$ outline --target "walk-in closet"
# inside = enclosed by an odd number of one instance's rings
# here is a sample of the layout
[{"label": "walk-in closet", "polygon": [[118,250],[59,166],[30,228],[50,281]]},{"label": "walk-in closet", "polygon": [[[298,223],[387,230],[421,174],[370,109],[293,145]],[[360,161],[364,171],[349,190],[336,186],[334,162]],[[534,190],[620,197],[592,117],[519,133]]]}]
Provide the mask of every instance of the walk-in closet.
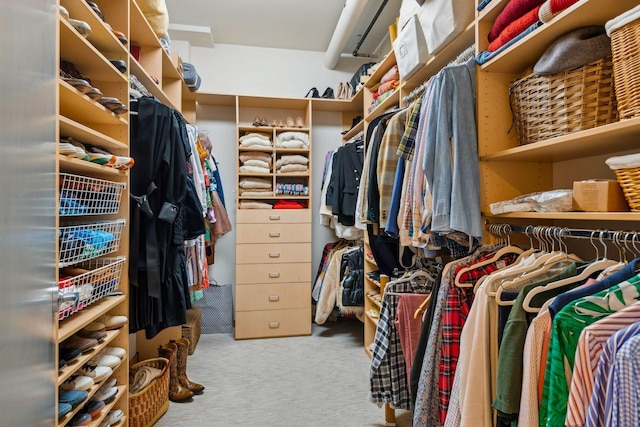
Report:
[{"label": "walk-in closet", "polygon": [[640,0],[326,0],[320,1],[28,0],[4,4],[2,136],[6,154],[0,158],[4,249],[2,310],[2,425],[121,427],[229,426],[568,427],[640,426],[640,278]]}]

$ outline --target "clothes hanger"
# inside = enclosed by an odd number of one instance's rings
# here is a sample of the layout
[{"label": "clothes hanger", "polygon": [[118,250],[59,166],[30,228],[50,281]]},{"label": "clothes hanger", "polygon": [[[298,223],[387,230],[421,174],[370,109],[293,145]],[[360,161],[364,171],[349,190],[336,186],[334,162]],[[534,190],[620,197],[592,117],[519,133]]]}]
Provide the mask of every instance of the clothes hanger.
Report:
[{"label": "clothes hanger", "polygon": [[501,298],[503,291],[518,291],[534,280],[541,280],[548,274],[555,275],[552,269],[559,268],[558,263],[561,266],[567,266],[576,261],[581,261],[576,255],[566,253],[566,245],[564,245],[561,238],[563,229],[557,227],[547,229],[545,236],[551,239],[552,249],[555,249],[555,240],[559,242],[560,251],[551,251],[549,256],[542,256],[536,260],[528,269],[519,276],[500,284],[497,289],[494,296],[497,304],[501,306],[509,306],[514,304],[514,301],[504,300]]},{"label": "clothes hanger", "polygon": [[[455,286],[462,288],[474,287],[474,283],[463,283],[460,281],[463,274],[498,261],[502,257],[508,254],[513,253],[520,255],[524,252],[522,249],[516,246],[512,245],[508,236],[507,229],[508,225],[504,225],[504,228],[494,229],[492,234],[495,234],[499,232],[504,232],[507,237],[505,246],[499,249],[490,258],[483,261],[472,264],[470,266],[461,268],[456,275],[454,282]],[[491,225],[496,225],[494,224],[489,224],[491,231]]]},{"label": "clothes hanger", "polygon": [[[523,302],[523,309],[528,312],[533,313],[539,312],[541,308],[533,307],[531,306],[531,302],[534,297],[551,289],[555,289],[577,283],[586,280],[595,273],[600,272],[609,267],[620,263],[614,260],[610,260],[605,257],[601,259],[597,258],[599,254],[596,251],[596,257],[595,261],[587,265],[580,273],[575,276],[548,283],[548,284],[532,289],[526,296]],[[593,232],[590,238],[592,246],[597,249],[592,239],[593,237]],[[621,251],[619,255],[623,255]]]},{"label": "clothes hanger", "polygon": [[414,313],[414,319],[416,319],[420,316],[422,316],[424,312],[425,312],[431,298],[432,293],[429,293],[429,294],[416,310]]},{"label": "clothes hanger", "polygon": [[[618,247],[619,253],[619,259],[622,260],[613,265],[608,267],[599,274],[597,280],[601,280],[610,275],[614,273],[624,267],[628,262],[626,251],[622,249],[622,244],[619,240],[623,233],[624,232],[616,232],[614,235],[614,244]],[[633,253],[626,244],[626,240],[629,233],[625,233],[624,243],[626,250],[632,253],[634,259],[637,256],[634,251]],[[632,242],[633,246],[637,251],[637,249],[633,240],[637,235],[633,233]],[[607,248],[603,241],[601,241],[605,249],[605,255]],[[617,244],[620,243],[620,246]]]}]

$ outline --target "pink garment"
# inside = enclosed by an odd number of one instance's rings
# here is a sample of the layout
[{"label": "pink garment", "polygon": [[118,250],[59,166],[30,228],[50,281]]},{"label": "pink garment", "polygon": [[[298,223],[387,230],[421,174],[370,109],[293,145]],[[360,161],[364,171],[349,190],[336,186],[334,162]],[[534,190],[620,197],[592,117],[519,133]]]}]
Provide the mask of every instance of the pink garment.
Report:
[{"label": "pink garment", "polygon": [[[510,0],[500,14],[498,15],[488,36],[489,43],[497,39],[504,29],[510,24],[523,16],[544,2],[544,0]],[[561,0],[566,2],[568,0]]]},{"label": "pink garment", "polygon": [[394,65],[384,74],[380,80],[380,83],[384,83],[393,80],[399,80],[399,71],[397,65]]},{"label": "pink garment", "polygon": [[377,91],[378,95],[381,95],[386,92],[394,89],[397,88],[400,83],[400,81],[396,79],[394,79],[381,84],[378,89]]},{"label": "pink garment", "polygon": [[422,316],[418,316],[418,318],[414,320],[414,314],[421,304],[427,298],[427,294],[421,294],[407,293],[400,296],[397,308],[397,311],[394,322],[400,339],[400,343],[406,367],[407,378],[410,378],[411,367],[414,359],[415,352],[419,338],[422,325]]},{"label": "pink garment", "polygon": [[510,24],[502,31],[498,37],[489,44],[488,51],[493,52],[497,50],[501,47],[524,31],[539,20],[538,13],[541,6],[537,6],[523,16],[517,19]]}]

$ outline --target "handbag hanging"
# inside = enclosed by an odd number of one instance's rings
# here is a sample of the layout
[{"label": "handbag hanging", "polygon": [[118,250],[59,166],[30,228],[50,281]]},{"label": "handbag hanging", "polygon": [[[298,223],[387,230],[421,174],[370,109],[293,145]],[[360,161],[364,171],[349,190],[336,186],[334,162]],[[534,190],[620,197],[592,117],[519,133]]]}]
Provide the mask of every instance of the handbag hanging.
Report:
[{"label": "handbag hanging", "polygon": [[400,79],[405,80],[409,77],[425,64],[429,55],[425,37],[417,15],[413,15],[402,28],[393,44],[394,51],[396,58]]}]

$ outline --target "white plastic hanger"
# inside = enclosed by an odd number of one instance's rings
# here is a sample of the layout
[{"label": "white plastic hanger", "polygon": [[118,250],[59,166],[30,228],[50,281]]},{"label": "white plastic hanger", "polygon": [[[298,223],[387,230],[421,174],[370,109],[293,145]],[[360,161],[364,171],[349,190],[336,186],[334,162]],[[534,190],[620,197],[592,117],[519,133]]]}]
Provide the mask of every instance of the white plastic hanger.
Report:
[{"label": "white plastic hanger", "polygon": [[[519,247],[512,245],[508,236],[508,228],[505,228],[509,225],[503,225],[505,226],[499,230],[507,237],[506,245],[494,253],[490,258],[483,261],[472,264],[470,266],[461,268],[456,275],[454,282],[455,286],[462,288],[474,287],[474,283],[463,283],[460,281],[463,274],[476,269],[493,263],[497,261],[502,257],[508,254],[512,253],[520,255],[525,251]],[[489,226],[496,225],[494,224],[489,224]]]}]

